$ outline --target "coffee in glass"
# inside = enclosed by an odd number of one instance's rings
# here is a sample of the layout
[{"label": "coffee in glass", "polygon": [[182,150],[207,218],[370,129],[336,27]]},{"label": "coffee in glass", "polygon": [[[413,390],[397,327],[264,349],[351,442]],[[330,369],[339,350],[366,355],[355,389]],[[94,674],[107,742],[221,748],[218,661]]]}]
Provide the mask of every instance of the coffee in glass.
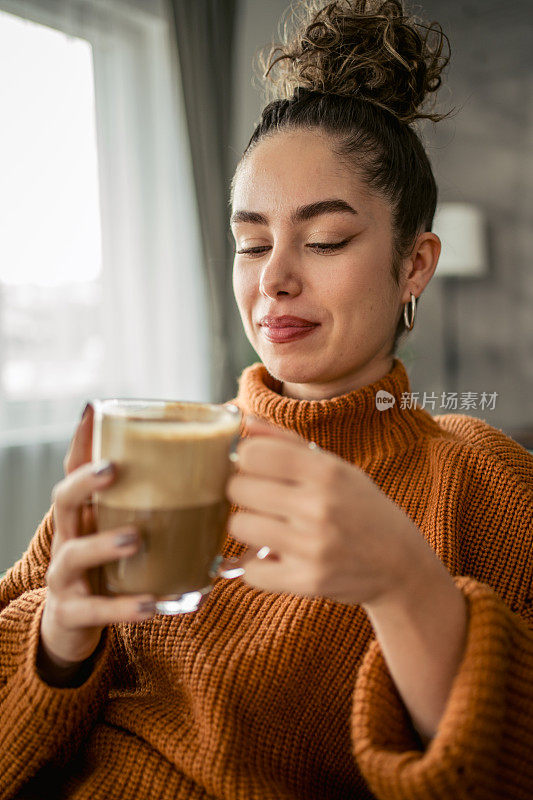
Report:
[{"label": "coffee in glass", "polygon": [[131,524],[140,530],[141,543],[137,554],[102,566],[99,582],[107,594],[155,594],[157,613],[182,613],[196,610],[201,600],[211,589],[215,577],[236,577],[244,572],[220,558],[230,506],[225,494],[226,484],[232,470],[231,454],[238,439],[242,414],[238,407],[229,403],[222,405],[190,401],[134,400],[94,400],[93,461],[104,459],[114,462],[117,478],[110,487],[95,494],[93,502],[98,529],[103,530]]}]

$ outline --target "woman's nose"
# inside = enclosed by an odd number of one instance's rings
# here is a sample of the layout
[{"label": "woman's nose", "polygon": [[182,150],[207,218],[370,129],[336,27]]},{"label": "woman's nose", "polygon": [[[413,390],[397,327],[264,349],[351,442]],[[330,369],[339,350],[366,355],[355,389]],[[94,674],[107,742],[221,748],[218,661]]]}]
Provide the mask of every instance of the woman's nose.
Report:
[{"label": "woman's nose", "polygon": [[301,290],[301,282],[298,272],[295,255],[291,256],[287,250],[278,250],[274,249],[271,253],[269,258],[261,271],[259,289],[262,294],[267,297],[274,298],[278,296],[280,292],[291,295],[298,294]]}]

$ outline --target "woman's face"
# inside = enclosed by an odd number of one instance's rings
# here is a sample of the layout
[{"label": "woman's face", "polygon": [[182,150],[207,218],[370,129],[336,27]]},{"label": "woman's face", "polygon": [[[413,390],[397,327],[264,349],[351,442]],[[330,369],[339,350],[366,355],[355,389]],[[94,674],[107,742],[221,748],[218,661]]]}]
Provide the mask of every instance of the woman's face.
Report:
[{"label": "woman's face", "polygon": [[[350,392],[387,374],[392,364],[390,350],[402,302],[402,292],[391,276],[392,246],[391,208],[385,200],[370,192],[353,171],[349,171],[332,151],[325,135],[300,130],[279,133],[261,141],[243,161],[235,179],[231,225],[236,245],[233,273],[233,289],[248,339],[270,373],[283,383],[283,395],[305,399],[322,399]],[[267,327],[260,325],[263,315],[293,315],[319,324],[305,337],[283,342],[270,341]],[[330,207],[314,205],[329,201]]]}]

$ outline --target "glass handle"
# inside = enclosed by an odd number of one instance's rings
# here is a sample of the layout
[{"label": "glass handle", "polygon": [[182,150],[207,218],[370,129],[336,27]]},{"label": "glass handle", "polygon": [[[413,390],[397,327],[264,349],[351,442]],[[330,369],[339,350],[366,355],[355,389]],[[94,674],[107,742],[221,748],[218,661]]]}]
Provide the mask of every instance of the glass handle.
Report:
[{"label": "glass handle", "polygon": [[221,577],[228,579],[231,579],[239,577],[243,575],[245,570],[242,564],[242,557],[225,558],[221,555],[217,555],[214,560],[209,573],[211,578],[214,579]]},{"label": "glass handle", "polygon": [[226,558],[220,555],[216,556],[209,572],[210,577],[214,579],[220,577],[227,579],[231,579],[241,577],[245,571],[245,564],[255,557],[262,559],[266,558],[270,553],[270,548],[266,546],[257,549],[253,548],[249,548],[242,556]]}]

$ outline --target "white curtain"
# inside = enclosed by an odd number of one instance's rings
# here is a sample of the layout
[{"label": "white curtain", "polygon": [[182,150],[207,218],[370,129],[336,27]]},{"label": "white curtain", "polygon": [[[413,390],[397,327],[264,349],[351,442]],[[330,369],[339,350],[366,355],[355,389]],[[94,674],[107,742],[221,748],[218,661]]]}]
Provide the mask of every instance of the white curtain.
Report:
[{"label": "white curtain", "polygon": [[103,232],[105,320],[108,341],[111,349],[108,365],[107,385],[112,393],[197,399],[209,397],[209,379],[205,308],[206,291],[188,142],[177,65],[172,53],[168,20],[130,13],[124,26],[124,16],[114,17],[104,12],[101,26],[93,36]]},{"label": "white curtain", "polygon": [[[180,80],[165,3],[156,1],[112,0],[0,0],[1,9],[90,41],[93,51],[101,213],[104,298],[102,312],[106,357],[101,386],[105,396],[140,396],[211,400],[207,326],[208,288],[205,284],[198,219]],[[4,431],[4,446],[0,448],[0,573],[21,554],[46,509],[52,485],[62,474],[61,461],[76,419],[65,420],[63,440],[55,434],[53,444],[43,431],[25,432],[18,441]]]}]

